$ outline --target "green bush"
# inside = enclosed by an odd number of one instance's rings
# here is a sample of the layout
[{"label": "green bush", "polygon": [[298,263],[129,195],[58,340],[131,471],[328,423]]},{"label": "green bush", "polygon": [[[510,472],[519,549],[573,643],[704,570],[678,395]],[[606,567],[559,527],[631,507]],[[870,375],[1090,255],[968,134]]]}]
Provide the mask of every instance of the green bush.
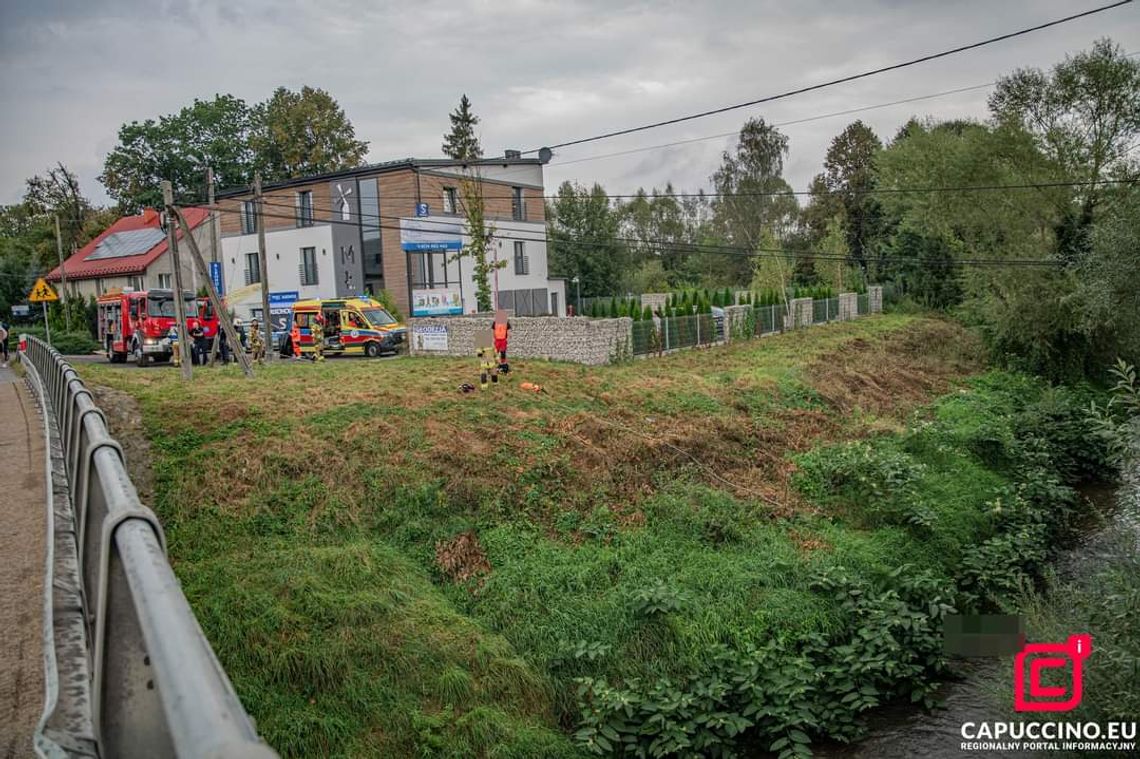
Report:
[{"label": "green bush", "polygon": [[[87,332],[57,332],[53,330],[51,336],[51,344],[56,350],[65,355],[74,355],[89,354],[102,348]],[[45,330],[39,325],[23,327],[13,327],[10,345],[14,345],[20,334],[26,334],[46,341]]]}]

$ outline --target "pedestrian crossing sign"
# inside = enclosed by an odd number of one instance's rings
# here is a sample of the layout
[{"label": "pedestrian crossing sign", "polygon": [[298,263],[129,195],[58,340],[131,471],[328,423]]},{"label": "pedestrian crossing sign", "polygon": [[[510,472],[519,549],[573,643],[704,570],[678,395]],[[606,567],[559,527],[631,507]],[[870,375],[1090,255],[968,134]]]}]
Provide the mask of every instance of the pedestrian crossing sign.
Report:
[{"label": "pedestrian crossing sign", "polygon": [[37,279],[28,298],[29,302],[36,303],[50,302],[59,300],[58,294],[42,277]]}]

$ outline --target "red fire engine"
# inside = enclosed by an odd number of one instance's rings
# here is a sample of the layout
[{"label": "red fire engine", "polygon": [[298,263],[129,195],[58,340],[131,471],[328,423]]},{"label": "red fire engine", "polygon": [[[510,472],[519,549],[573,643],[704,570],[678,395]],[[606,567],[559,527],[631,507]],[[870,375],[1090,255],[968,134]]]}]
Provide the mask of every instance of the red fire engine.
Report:
[{"label": "red fire engine", "polygon": [[[110,292],[97,299],[99,339],[109,360],[114,363],[125,362],[130,355],[142,367],[152,360],[168,361],[172,354],[169,333],[176,320],[174,294],[170,289],[154,289],[145,291]],[[218,330],[218,319],[207,299],[194,297],[190,292],[184,292],[184,300],[187,317],[187,331],[200,323],[206,336],[210,341],[216,337]]]}]

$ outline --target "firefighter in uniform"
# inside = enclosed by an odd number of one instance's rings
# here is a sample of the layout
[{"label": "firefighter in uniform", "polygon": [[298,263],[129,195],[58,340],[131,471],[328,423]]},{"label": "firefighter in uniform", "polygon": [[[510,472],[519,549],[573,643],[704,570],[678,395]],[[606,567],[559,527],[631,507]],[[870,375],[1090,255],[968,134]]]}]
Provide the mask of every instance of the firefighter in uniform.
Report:
[{"label": "firefighter in uniform", "polygon": [[300,330],[299,315],[295,315],[294,318],[290,335],[293,354],[293,359],[300,359],[301,355],[300,336],[301,338]]},{"label": "firefighter in uniform", "polygon": [[485,390],[488,386],[488,382],[497,383],[498,379],[495,357],[493,350],[490,347],[478,348],[477,354],[480,364],[480,387]]},{"label": "firefighter in uniform", "polygon": [[254,319],[251,323],[249,337],[249,343],[253,359],[260,365],[262,364],[265,356],[265,347],[260,332],[258,320]]},{"label": "firefighter in uniform", "polygon": [[319,362],[324,360],[323,352],[324,326],[324,319],[321,314],[317,314],[314,318],[311,325],[311,334],[313,341],[314,361]]},{"label": "firefighter in uniform", "polygon": [[177,327],[172,325],[167,335],[171,348],[171,362],[174,367],[179,367],[181,363],[179,344],[179,337]]}]

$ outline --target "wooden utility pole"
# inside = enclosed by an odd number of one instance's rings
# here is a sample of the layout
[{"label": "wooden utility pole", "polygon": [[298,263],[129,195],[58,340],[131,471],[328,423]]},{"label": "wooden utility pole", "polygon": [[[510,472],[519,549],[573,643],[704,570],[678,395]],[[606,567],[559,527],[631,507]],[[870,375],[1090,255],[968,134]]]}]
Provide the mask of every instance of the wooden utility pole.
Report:
[{"label": "wooden utility pole", "polygon": [[166,229],[168,246],[171,256],[173,269],[175,313],[180,355],[181,371],[184,380],[192,380],[192,359],[193,353],[186,324],[186,319],[181,266],[177,242],[176,221],[170,213],[173,203],[172,185],[170,181],[162,181],[164,205],[166,212]]},{"label": "wooden utility pole", "polygon": [[63,256],[62,251],[62,243],[59,218],[56,214],[54,218],[55,224],[55,232],[62,287],[63,298],[60,304],[64,314],[65,320],[65,325],[68,332],[71,332],[70,319],[69,312],[66,300],[68,296],[68,289]]},{"label": "wooden utility pole", "polygon": [[264,203],[262,193],[261,175],[258,171],[255,175],[254,183],[258,245],[258,252],[262,301],[262,322],[261,327],[267,349],[266,358],[271,362],[277,359],[277,351],[273,348],[272,333],[272,326],[270,318],[267,259],[264,218]]},{"label": "wooden utility pole", "polygon": [[[191,257],[199,273],[203,275],[206,285],[208,296],[215,312],[218,316],[220,327],[224,332],[230,345],[234,347],[235,353],[245,375],[252,378],[253,374],[249,358],[242,348],[239,338],[212,280],[208,275],[208,268],[196,241],[192,235],[190,227],[180,209],[168,205],[167,210],[170,215],[180,226],[183,232],[183,238],[187,241]],[[216,338],[215,345],[219,342]]]}]

